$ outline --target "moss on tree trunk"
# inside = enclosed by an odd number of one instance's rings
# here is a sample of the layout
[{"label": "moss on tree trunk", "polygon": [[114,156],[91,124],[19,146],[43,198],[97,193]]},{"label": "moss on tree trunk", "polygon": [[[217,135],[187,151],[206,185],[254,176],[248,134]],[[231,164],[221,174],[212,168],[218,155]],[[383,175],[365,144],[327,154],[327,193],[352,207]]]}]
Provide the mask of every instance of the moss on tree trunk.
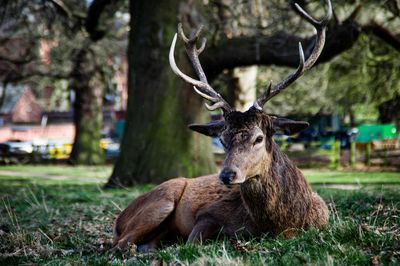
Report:
[{"label": "moss on tree trunk", "polygon": [[72,74],[72,79],[71,86],[75,91],[74,114],[74,121],[76,129],[76,134],[70,159],[73,164],[86,164],[91,165],[104,163],[104,152],[100,146],[102,123],[102,111],[103,91],[104,82],[101,82],[101,75],[96,71],[90,58],[89,48],[82,48],[77,54],[74,63],[74,70]]},{"label": "moss on tree trunk", "polygon": [[[200,111],[202,102],[199,96],[195,95],[193,89],[177,78],[170,69],[168,61],[168,52],[170,43],[175,32],[178,22],[177,18],[179,1],[175,0],[159,1],[131,1],[130,7],[131,17],[131,32],[129,38],[128,58],[129,62],[129,75],[128,79],[129,93],[125,132],[121,145],[121,153],[107,186],[111,187],[133,185],[137,183],[158,182],[177,176],[194,176],[213,172],[215,168],[212,156],[210,139],[190,132],[187,128],[187,124],[195,122],[204,122],[209,114]],[[183,69],[191,69],[182,53],[175,51],[179,63]]]}]

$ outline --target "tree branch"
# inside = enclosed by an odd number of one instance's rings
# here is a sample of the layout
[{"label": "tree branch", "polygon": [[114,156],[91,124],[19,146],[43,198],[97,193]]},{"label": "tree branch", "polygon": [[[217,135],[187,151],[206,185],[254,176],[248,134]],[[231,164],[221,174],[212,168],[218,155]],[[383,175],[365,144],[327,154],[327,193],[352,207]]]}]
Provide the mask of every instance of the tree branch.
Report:
[{"label": "tree branch", "polygon": [[[305,38],[283,32],[270,36],[248,37],[239,37],[226,40],[219,45],[205,50],[200,59],[207,75],[210,79],[214,78],[225,69],[230,69],[241,66],[260,65],[273,65],[293,67],[297,67],[299,58],[298,51],[298,44],[300,41],[303,45],[306,58],[311,52],[315,40],[314,36]],[[351,48],[357,40],[361,30],[358,24],[351,19],[347,19],[342,23],[328,28],[326,41],[324,49],[316,64],[329,61],[337,55]]]},{"label": "tree branch", "polygon": [[[70,79],[70,70],[60,71],[56,71],[48,68],[37,63],[39,62],[32,62],[27,64],[21,64],[21,65],[9,63],[10,64],[0,64],[0,80],[9,82],[13,83],[28,79],[35,76],[40,77],[46,77],[52,79]],[[7,62],[3,61],[5,63]]]},{"label": "tree branch", "polygon": [[99,21],[100,17],[104,10],[106,6],[110,4],[112,0],[94,0],[90,6],[87,13],[87,17],[85,22],[85,26],[86,30],[89,34],[91,39],[94,41],[96,41],[100,39],[104,36],[106,32],[104,30],[98,29]]},{"label": "tree branch", "polygon": [[73,13],[72,12],[66,4],[61,0],[51,0],[51,1],[55,7],[59,10],[60,13],[68,17],[68,18],[72,18],[73,17]]},{"label": "tree branch", "polygon": [[370,33],[374,35],[391,46],[395,49],[400,52],[400,38],[396,36],[389,30],[378,24],[378,23],[374,21],[369,24],[368,25],[363,27],[363,30],[368,33]]},{"label": "tree branch", "polygon": [[3,61],[6,61],[13,64],[20,65],[26,64],[34,60],[36,58],[32,56],[20,58],[16,58],[8,56],[2,55],[0,53],[0,64],[2,60]]}]

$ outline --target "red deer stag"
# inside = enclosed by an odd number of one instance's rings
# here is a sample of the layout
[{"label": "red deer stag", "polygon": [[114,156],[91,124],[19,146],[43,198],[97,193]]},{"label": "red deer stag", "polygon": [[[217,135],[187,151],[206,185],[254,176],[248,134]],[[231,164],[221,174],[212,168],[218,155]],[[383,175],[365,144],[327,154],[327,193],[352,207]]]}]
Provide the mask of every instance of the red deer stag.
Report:
[{"label": "red deer stag", "polygon": [[271,83],[250,109],[245,112],[234,111],[229,105],[208,83],[198,57],[205,47],[205,38],[199,50],[196,45],[200,29],[190,39],[184,35],[181,24],[178,28],[179,35],[184,43],[187,54],[200,80],[193,79],[179,70],[174,59],[174,51],[177,37],[176,33],[170,49],[169,59],[172,70],[185,81],[191,84],[197,93],[213,104],[205,106],[210,110],[223,109],[224,120],[203,125],[190,125],[190,129],[208,136],[218,136],[225,148],[226,156],[220,174],[198,177],[193,179],[177,178],[162,183],[149,192],[135,199],[117,218],[113,246],[122,249],[129,245],[136,245],[139,251],[146,251],[157,248],[161,241],[172,241],[180,238],[192,243],[216,237],[220,232],[232,238],[239,234],[245,236],[258,236],[264,233],[274,235],[284,232],[289,232],[293,229],[322,228],[328,223],[328,209],[325,203],[311,188],[300,171],[279,148],[271,136],[278,131],[291,135],[308,127],[308,122],[299,122],[268,115],[261,108],[266,102],[290,85],[306,71],[311,68],[318,58],[323,48],[325,40],[325,29],[332,13],[330,0],[325,0],[328,7],[327,14],[321,21],[317,21],[296,4],[299,14],[316,28],[316,41],[309,57],[305,62],[301,44],[299,43],[300,62],[298,68],[275,86]]}]

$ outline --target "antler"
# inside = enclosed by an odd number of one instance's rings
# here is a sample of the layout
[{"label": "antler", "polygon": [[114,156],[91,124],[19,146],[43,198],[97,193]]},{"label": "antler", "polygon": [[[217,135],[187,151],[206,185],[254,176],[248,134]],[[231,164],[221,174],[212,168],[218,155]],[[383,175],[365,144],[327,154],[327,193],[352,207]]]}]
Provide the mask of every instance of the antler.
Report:
[{"label": "antler", "polygon": [[170,65],[174,73],[190,84],[192,84],[194,89],[199,95],[208,100],[212,102],[212,105],[205,103],[206,108],[209,110],[215,110],[219,108],[223,109],[224,113],[228,113],[232,111],[232,109],[226,101],[209,85],[205,74],[203,70],[198,57],[205,48],[206,41],[203,37],[200,48],[196,48],[196,43],[202,29],[202,26],[193,34],[191,38],[186,37],[183,31],[182,24],[178,24],[178,32],[181,39],[183,40],[187,54],[196,73],[200,80],[194,79],[185,74],[177,67],[174,56],[175,45],[176,45],[177,34],[175,34],[171,45],[169,55],[169,59]]},{"label": "antler", "polygon": [[317,32],[315,44],[311,54],[304,63],[304,55],[301,43],[299,41],[299,54],[300,60],[298,68],[287,76],[286,78],[279,83],[273,86],[271,81],[265,92],[254,102],[253,106],[258,109],[262,111],[262,106],[270,99],[279,93],[291,84],[296,80],[306,71],[312,67],[317,60],[321,53],[323,49],[325,41],[325,30],[329,20],[332,15],[332,6],[330,0],[325,0],[328,7],[327,13],[324,18],[320,21],[318,21],[312,17],[305,11],[296,3],[295,6],[297,10],[304,19],[314,26]]}]

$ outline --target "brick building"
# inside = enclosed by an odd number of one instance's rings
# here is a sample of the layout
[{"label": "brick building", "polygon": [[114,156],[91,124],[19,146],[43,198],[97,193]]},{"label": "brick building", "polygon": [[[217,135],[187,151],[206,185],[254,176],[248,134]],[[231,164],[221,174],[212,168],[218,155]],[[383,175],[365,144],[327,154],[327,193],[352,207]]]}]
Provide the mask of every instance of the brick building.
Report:
[{"label": "brick building", "polygon": [[30,124],[34,123],[38,123],[41,121],[43,110],[39,104],[36,98],[32,92],[29,87],[20,85],[7,85],[6,89],[0,86],[0,91],[2,98],[0,104],[0,125],[12,123],[26,123]]}]

